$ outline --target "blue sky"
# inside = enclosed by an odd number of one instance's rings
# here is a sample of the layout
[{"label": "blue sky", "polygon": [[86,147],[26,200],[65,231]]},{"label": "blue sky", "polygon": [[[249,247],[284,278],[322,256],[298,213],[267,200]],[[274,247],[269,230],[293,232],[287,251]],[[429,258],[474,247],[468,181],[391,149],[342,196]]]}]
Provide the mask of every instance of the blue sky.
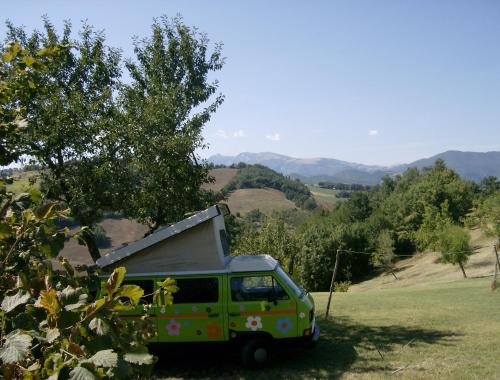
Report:
[{"label": "blue sky", "polygon": [[[58,27],[64,19],[71,19],[76,29],[82,19],[105,31],[109,45],[122,48],[125,56],[132,56],[132,36],[148,36],[152,17],[181,14],[186,24],[196,26],[214,42],[223,41],[226,66],[216,75],[227,99],[203,132],[210,148],[201,155],[270,151],[298,157],[328,157],[369,164],[390,164],[408,162],[451,149],[474,151],[500,150],[500,2],[495,0],[460,1],[456,0],[402,1],[173,1],[24,1],[2,3],[1,16],[29,29],[41,27],[41,14],[47,14]],[[1,24],[0,33],[4,35],[5,27]]]}]

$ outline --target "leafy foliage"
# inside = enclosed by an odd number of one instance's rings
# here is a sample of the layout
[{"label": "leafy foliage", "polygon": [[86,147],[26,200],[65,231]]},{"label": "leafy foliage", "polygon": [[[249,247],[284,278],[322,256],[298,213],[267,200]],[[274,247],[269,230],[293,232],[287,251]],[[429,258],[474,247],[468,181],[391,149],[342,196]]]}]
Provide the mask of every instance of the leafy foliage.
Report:
[{"label": "leafy foliage", "polygon": [[[116,312],[136,307],[144,291],[138,287],[121,285],[125,272],[124,268],[119,268],[110,276],[100,297],[93,297],[99,292],[100,280],[90,267],[78,272],[63,258],[59,257],[59,264],[54,261],[69,236],[69,230],[56,226],[55,221],[68,216],[68,211],[59,203],[45,199],[40,192],[34,189],[16,196],[6,191],[5,183],[0,183],[0,368],[3,378],[53,378],[86,379],[109,378],[148,378],[154,358],[147,351],[145,344],[156,332],[147,318],[136,321],[126,321],[119,319]],[[15,44],[10,44],[2,57],[1,73],[9,72],[9,76],[2,76],[0,97],[2,101],[2,112],[0,122],[3,126],[17,120],[17,125],[24,120],[23,109],[11,107],[27,90],[19,78],[28,67],[31,76],[38,73],[45,68],[37,64],[39,57],[56,56],[64,48],[42,49],[34,57]],[[18,143],[17,130],[7,128],[3,146],[4,151],[3,160],[13,160],[17,153],[10,151],[11,142]],[[171,299],[171,291],[175,290],[174,285],[170,283],[159,291],[167,302]]]},{"label": "leafy foliage", "polygon": [[397,280],[397,277],[394,272],[394,267],[396,256],[394,252],[394,241],[389,230],[382,230],[377,240],[376,250],[371,259],[375,267],[379,267],[385,272],[390,272]]},{"label": "leafy foliage", "polygon": [[[153,22],[151,37],[135,41],[136,60],[127,60],[125,64],[132,81],[124,85],[121,80],[122,57],[119,50],[106,45],[105,36],[85,23],[75,39],[70,22],[65,22],[62,33],[58,33],[48,18],[44,18],[44,28],[29,35],[22,29],[7,22],[7,40],[16,42],[4,51],[0,77],[7,79],[2,84],[2,133],[7,132],[0,147],[0,163],[6,164],[27,156],[30,164],[41,167],[41,189],[50,199],[62,202],[71,209],[73,217],[83,228],[78,240],[87,247],[94,261],[100,257],[98,243],[105,244],[106,240],[96,225],[105,212],[119,212],[149,225],[150,231],[183,218],[186,213],[201,209],[220,199],[223,195],[202,189],[201,185],[211,181],[206,163],[196,153],[204,148],[202,128],[223,101],[223,96],[217,93],[219,83],[208,78],[211,74],[221,69],[224,62],[219,43],[210,54],[206,36],[183,24],[180,18],[170,19],[163,17]],[[43,67],[34,74],[31,68],[37,65]],[[22,114],[21,119],[14,116],[19,108]]]},{"label": "leafy foliage", "polygon": [[223,101],[223,96],[217,93],[218,81],[210,81],[209,76],[222,68],[224,61],[219,43],[210,54],[207,37],[196,30],[185,26],[180,18],[170,19],[163,17],[154,21],[150,38],[135,41],[136,60],[127,60],[126,65],[133,83],[124,86],[121,98],[125,125],[121,132],[129,144],[120,153],[129,168],[132,182],[124,207],[125,214],[148,224],[152,230],[180,219],[188,212],[201,209],[219,199],[215,193],[201,189],[201,185],[210,182],[208,168],[197,155],[197,150],[205,148],[201,132],[203,127]]},{"label": "leafy foliage", "polygon": [[[498,196],[494,189],[496,182],[490,179],[488,183],[480,186],[464,180],[438,160],[434,166],[423,170],[411,169],[393,178],[385,177],[381,184],[364,191],[360,189],[351,193],[351,197],[331,211],[321,210],[313,213],[306,221],[293,225],[283,216],[276,216],[272,219],[261,216],[249,220],[248,216],[230,221],[229,230],[239,235],[239,242],[232,243],[233,250],[239,254],[258,251],[275,255],[285,266],[293,262],[293,276],[310,290],[328,290],[336,252],[342,250],[340,270],[338,274],[338,281],[353,281],[361,279],[377,266],[396,277],[394,265],[400,255],[412,254],[418,249],[428,249],[441,250],[443,246],[443,231],[460,230],[476,202],[475,220],[490,230],[496,225]],[[259,167],[244,165],[240,172],[247,170],[248,176],[235,177],[237,186],[269,186],[268,178],[258,176],[261,171]],[[294,243],[290,250],[282,250],[282,242]],[[466,263],[466,259],[460,258],[459,262]],[[278,228],[281,222],[284,226],[283,230]]]},{"label": "leafy foliage", "polygon": [[470,244],[470,236],[463,228],[453,225],[445,226],[440,232],[439,237],[439,247],[441,251],[441,261],[455,265],[459,265],[465,278],[467,278],[464,266],[468,259],[474,252]]}]

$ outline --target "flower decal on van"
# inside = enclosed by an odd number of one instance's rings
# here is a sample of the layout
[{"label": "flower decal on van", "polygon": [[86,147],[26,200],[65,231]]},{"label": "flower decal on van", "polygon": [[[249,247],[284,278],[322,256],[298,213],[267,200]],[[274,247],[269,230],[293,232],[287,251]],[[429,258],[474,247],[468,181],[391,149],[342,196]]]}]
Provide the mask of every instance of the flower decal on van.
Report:
[{"label": "flower decal on van", "polygon": [[249,316],[245,325],[245,327],[250,329],[253,331],[255,331],[259,329],[262,329],[263,326],[262,325],[261,317],[259,316],[253,317],[255,316]]},{"label": "flower decal on van", "polygon": [[173,319],[166,325],[166,329],[168,333],[168,335],[172,336],[176,336],[180,335],[181,324],[175,320]]},{"label": "flower decal on van", "polygon": [[215,322],[207,325],[207,335],[209,338],[213,338],[215,339],[220,337],[222,331],[220,327]]},{"label": "flower decal on van", "polygon": [[277,321],[277,329],[284,335],[289,331],[292,326],[292,324],[289,318],[286,317],[278,320]]}]

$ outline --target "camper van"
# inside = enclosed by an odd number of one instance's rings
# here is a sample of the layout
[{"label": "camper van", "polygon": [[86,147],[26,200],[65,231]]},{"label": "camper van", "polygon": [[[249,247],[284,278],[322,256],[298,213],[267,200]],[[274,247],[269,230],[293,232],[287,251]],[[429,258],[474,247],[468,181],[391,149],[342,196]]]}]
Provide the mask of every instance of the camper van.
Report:
[{"label": "camper van", "polygon": [[[102,268],[110,271],[119,266],[126,267],[127,273],[124,283],[139,285],[147,295],[153,293],[160,282],[167,278],[174,278],[180,290],[174,294],[173,304],[166,307],[152,304],[147,313],[156,326],[158,332],[153,342],[164,343],[197,342],[227,342],[239,346],[243,363],[248,366],[259,365],[268,362],[272,348],[281,343],[312,346],[319,340],[320,328],[315,324],[314,303],[312,297],[299,287],[295,283],[275,259],[268,255],[230,256],[223,216],[222,207],[214,206],[184,220],[119,249],[99,259],[96,263]],[[139,318],[146,313],[143,306],[123,313],[122,318]],[[151,304],[154,300],[146,298],[145,303]]]}]

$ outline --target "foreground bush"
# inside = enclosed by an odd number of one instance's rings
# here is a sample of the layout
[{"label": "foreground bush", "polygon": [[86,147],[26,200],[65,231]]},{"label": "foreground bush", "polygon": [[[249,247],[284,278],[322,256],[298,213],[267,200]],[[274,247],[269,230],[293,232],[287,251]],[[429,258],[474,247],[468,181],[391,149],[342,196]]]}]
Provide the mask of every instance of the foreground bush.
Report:
[{"label": "foreground bush", "polygon": [[[66,215],[68,210],[60,210],[55,202],[45,202],[36,190],[14,197],[4,191],[0,196],[0,301],[1,305],[0,344],[0,368],[5,379],[19,378],[32,379],[40,378],[63,379],[148,378],[155,358],[147,352],[146,342],[156,334],[153,327],[145,318],[138,321],[126,321],[118,318],[117,312],[135,307],[143,295],[143,289],[134,285],[121,285],[125,272],[124,268],[117,268],[102,286],[95,272],[87,267],[84,272],[77,272],[65,258],[59,258],[59,264],[55,259],[69,237],[67,230],[56,226],[53,221]],[[171,301],[170,291],[175,291],[175,287],[167,280],[156,298],[165,302]]]}]

